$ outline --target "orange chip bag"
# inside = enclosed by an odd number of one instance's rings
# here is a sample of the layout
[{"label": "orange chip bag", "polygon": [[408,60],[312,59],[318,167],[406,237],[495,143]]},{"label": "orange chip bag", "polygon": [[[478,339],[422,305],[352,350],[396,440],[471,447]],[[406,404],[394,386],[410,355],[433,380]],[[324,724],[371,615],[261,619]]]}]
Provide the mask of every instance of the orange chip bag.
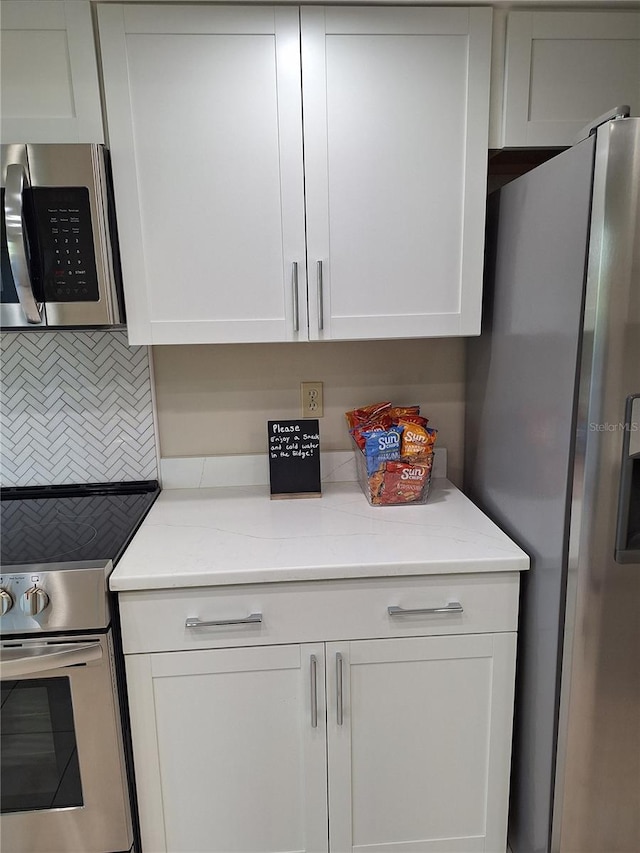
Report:
[{"label": "orange chip bag", "polygon": [[379,500],[380,504],[393,504],[415,502],[421,500],[431,466],[412,462],[388,461],[385,465],[384,478]]},{"label": "orange chip bag", "polygon": [[411,457],[431,452],[435,443],[437,432],[436,430],[409,421],[405,421],[401,419],[398,424],[404,427],[402,438],[401,455],[404,457]]},{"label": "orange chip bag", "polygon": [[418,415],[413,415],[409,414],[407,415],[403,415],[401,419],[404,422],[417,424],[421,426],[425,427],[429,424],[429,419],[425,417]]},{"label": "orange chip bag", "polygon": [[412,406],[393,406],[386,411],[385,414],[396,420],[408,416],[419,416],[420,412],[420,405],[414,405]]},{"label": "orange chip bag", "polygon": [[380,491],[381,493],[384,477],[383,470],[379,470],[370,475],[368,478],[371,500],[375,504],[380,502]]},{"label": "orange chip bag", "polygon": [[349,411],[344,413],[350,430],[368,421],[372,421],[383,412],[391,407],[391,402],[387,401],[374,404]]}]

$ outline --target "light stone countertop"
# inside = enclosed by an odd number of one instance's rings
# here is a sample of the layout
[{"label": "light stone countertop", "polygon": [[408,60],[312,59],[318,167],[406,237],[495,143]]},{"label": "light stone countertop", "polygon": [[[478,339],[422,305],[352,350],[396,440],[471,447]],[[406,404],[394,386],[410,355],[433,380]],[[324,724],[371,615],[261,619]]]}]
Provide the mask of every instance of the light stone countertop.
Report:
[{"label": "light stone countertop", "polygon": [[530,566],[528,557],[447,479],[434,479],[428,502],[423,506],[370,507],[356,483],[325,483],[322,498],[270,500],[268,486],[163,490],[110,577],[112,591],[125,591],[270,582],[527,570]]}]

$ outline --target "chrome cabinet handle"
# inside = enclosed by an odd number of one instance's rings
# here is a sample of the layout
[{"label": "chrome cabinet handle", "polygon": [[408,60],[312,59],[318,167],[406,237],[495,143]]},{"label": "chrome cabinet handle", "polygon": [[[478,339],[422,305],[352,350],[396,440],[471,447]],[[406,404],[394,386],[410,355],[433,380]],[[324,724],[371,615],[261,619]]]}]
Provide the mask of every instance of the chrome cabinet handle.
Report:
[{"label": "chrome cabinet handle", "polygon": [[23,313],[29,324],[42,324],[41,306],[36,302],[31,284],[25,245],[25,240],[23,220],[23,194],[28,185],[28,180],[24,167],[20,164],[9,164],[6,171],[4,213],[5,217],[7,245],[10,266],[14,281],[19,302]]},{"label": "chrome cabinet handle", "polygon": [[225,619],[209,621],[203,621],[198,618],[192,617],[186,619],[185,628],[190,629],[209,627],[237,625],[258,623],[262,623],[262,613],[253,613],[248,616],[243,618]]},{"label": "chrome cabinet handle", "polygon": [[318,328],[322,331],[324,327],[323,318],[323,263],[320,259],[317,263],[317,289],[318,311]]},{"label": "chrome cabinet handle", "polygon": [[432,614],[455,613],[460,613],[464,611],[463,605],[456,601],[452,601],[443,607],[411,609],[406,609],[396,606],[388,606],[388,615],[391,617],[410,615],[425,615]]},{"label": "chrome cabinet handle", "polygon": [[315,655],[311,655],[310,661],[311,701],[311,727],[316,728],[318,724],[317,688],[317,660]]},{"label": "chrome cabinet handle", "polygon": [[343,725],[343,657],[341,653],[336,653],[336,719],[338,727]]},{"label": "chrome cabinet handle", "polygon": [[298,284],[298,262],[292,262],[292,284],[293,306],[293,327],[295,332],[299,332],[299,307]]}]

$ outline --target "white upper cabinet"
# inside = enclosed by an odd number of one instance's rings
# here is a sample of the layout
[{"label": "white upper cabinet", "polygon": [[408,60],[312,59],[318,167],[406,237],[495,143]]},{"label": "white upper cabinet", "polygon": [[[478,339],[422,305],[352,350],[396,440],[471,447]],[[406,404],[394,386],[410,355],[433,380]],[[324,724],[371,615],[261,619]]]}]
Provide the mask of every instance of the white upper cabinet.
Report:
[{"label": "white upper cabinet", "polygon": [[132,343],[194,343],[376,338],[473,334],[479,332],[482,270],[491,30],[491,10],[445,9],[112,5],[98,7],[109,140],[112,155],[130,338]]},{"label": "white upper cabinet", "polygon": [[90,3],[86,0],[4,0],[0,5],[0,94],[2,109],[0,136],[2,143],[26,142],[33,143],[51,143],[104,142],[101,107]]},{"label": "white upper cabinet", "polygon": [[298,339],[297,325],[306,339],[306,287],[298,8],[104,5],[98,9],[109,141],[112,157],[130,341],[134,343],[177,343],[276,341]]},{"label": "white upper cabinet", "polygon": [[309,305],[309,336],[313,339],[385,338],[472,334],[479,333],[485,209],[491,28],[490,9],[442,8],[301,8]]},{"label": "white upper cabinet", "polygon": [[578,12],[512,12],[508,17],[505,74],[505,92],[503,122],[503,146],[569,146],[583,127],[602,114],[621,104],[630,104],[633,115],[640,115],[640,13],[616,11],[605,12],[582,11]]}]

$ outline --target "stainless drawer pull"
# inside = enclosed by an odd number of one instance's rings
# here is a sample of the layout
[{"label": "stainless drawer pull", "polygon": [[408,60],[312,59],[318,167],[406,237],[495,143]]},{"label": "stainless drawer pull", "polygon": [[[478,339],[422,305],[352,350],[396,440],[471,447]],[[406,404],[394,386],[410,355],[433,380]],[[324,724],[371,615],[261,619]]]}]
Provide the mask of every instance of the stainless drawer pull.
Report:
[{"label": "stainless drawer pull", "polygon": [[317,688],[317,660],[315,655],[311,655],[310,661],[311,667],[310,666],[311,674],[311,727],[316,728],[318,724]]},{"label": "stainless drawer pull", "polygon": [[446,606],[441,607],[414,609],[406,609],[396,606],[388,606],[388,615],[392,617],[398,616],[415,615],[441,614],[452,613],[462,613],[464,610],[463,606],[457,601],[450,601]]},{"label": "stainless drawer pull", "polygon": [[236,625],[256,623],[262,623],[262,613],[253,613],[248,616],[243,618],[225,619],[210,621],[201,621],[200,619],[192,617],[187,619],[185,623],[185,628],[190,629],[209,627]]},{"label": "stainless drawer pull", "polygon": [[336,701],[337,705],[336,710],[336,718],[338,727],[343,725],[343,657],[341,653],[336,653]]}]

